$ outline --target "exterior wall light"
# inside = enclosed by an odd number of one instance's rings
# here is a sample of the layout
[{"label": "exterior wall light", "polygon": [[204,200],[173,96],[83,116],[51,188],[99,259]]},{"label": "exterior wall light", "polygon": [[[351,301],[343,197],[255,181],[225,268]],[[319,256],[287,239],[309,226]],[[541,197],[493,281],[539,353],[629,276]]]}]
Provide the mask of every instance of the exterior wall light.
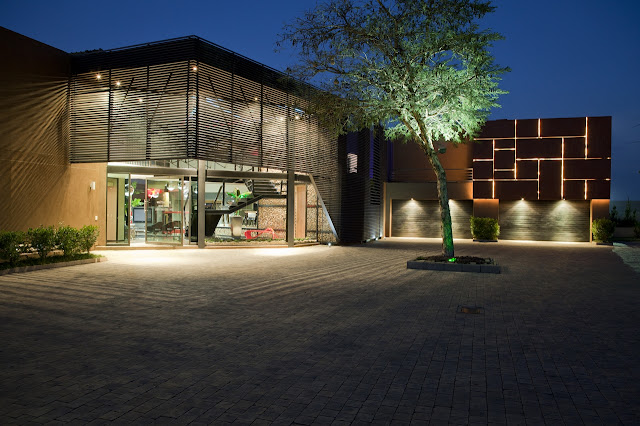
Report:
[{"label": "exterior wall light", "polygon": [[192,70],[195,72],[198,70],[197,66],[193,66]]},{"label": "exterior wall light", "polygon": [[96,77],[97,80],[100,80],[101,78],[101,74],[97,74]]},{"label": "exterior wall light", "polygon": [[116,81],[116,86],[120,87],[121,83],[120,81]]}]

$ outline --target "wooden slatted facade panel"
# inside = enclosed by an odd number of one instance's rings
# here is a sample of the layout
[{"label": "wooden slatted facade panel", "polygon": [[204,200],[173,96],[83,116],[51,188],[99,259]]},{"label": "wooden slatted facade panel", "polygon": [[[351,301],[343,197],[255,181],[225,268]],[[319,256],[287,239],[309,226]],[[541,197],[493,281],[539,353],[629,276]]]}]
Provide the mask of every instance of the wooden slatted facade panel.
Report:
[{"label": "wooden slatted facade panel", "polygon": [[[392,209],[391,220],[391,236],[396,237],[414,237],[437,238],[441,237],[440,222],[440,211],[438,201],[432,200],[399,200],[393,199],[391,205]],[[470,227],[470,218],[473,212],[473,201],[469,200],[450,200],[450,206],[452,221],[453,238],[471,238]]]},{"label": "wooden slatted facade panel", "polygon": [[565,241],[589,241],[590,215],[590,206],[589,201],[524,201],[500,201],[499,208],[499,222],[501,229],[500,239],[511,240]]}]

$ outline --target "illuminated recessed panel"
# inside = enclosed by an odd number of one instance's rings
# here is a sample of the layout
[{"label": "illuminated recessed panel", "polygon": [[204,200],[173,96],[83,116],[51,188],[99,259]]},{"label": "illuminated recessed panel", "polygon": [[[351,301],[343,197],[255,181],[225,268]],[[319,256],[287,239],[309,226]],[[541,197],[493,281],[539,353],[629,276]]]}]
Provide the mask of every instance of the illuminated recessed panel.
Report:
[{"label": "illuminated recessed panel", "polygon": [[585,155],[585,159],[588,158],[588,117],[585,117]]},{"label": "illuminated recessed panel", "polygon": [[[542,200],[565,199],[582,200],[591,198],[592,182],[603,182],[610,177],[610,151],[600,150],[609,155],[596,158],[587,158],[591,153],[589,142],[602,140],[606,144],[610,129],[610,117],[596,117],[597,125],[593,126],[588,117],[582,118],[556,119],[514,120],[511,124],[514,136],[510,137],[506,132],[502,132],[499,137],[490,138],[490,132],[483,132],[483,136],[493,145],[492,158],[474,158],[474,169],[476,160],[486,162],[487,166],[493,162],[492,198],[502,198],[501,182],[525,182],[532,179],[537,182],[536,198]],[[529,162],[536,165],[530,172],[522,166]],[[580,180],[579,193],[574,187],[576,179]],[[597,132],[597,136],[591,135],[593,128]],[[601,166],[597,161],[607,161]],[[579,166],[576,161],[585,162]],[[576,170],[580,170],[580,175],[576,175]],[[488,179],[488,172],[483,177]],[[547,185],[555,186],[552,190]],[[511,157],[511,153],[515,153],[515,157]],[[525,199],[531,199],[525,195]]]}]

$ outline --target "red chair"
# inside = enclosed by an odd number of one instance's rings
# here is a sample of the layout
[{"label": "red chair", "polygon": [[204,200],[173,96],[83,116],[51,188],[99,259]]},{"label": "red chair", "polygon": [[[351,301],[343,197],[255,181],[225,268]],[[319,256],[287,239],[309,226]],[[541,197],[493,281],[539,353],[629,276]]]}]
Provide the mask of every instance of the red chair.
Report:
[{"label": "red chair", "polygon": [[263,230],[257,229],[248,230],[244,232],[246,240],[247,239],[254,239],[260,236],[265,233],[271,234],[271,238],[274,239],[275,237],[275,233],[273,229],[271,228],[267,228]]}]

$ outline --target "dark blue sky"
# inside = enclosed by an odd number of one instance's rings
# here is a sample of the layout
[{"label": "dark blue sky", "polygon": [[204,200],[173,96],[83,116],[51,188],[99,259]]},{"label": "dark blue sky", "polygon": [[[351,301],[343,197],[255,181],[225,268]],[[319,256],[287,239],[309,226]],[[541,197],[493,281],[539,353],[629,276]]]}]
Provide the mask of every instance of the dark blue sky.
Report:
[{"label": "dark blue sky", "polygon": [[[493,0],[498,10],[483,21],[483,25],[503,34],[507,39],[497,44],[494,50],[498,63],[512,67],[512,72],[505,77],[502,86],[511,92],[501,99],[502,108],[494,111],[491,118],[539,118],[613,115],[612,149],[612,200],[640,199],[640,38],[640,0],[618,0],[607,2],[600,0]],[[106,49],[188,35],[196,35],[277,69],[284,70],[294,59],[285,52],[274,53],[275,41],[284,21],[290,21],[315,4],[313,0],[247,0],[234,2],[206,1],[143,1],[139,0],[100,2],[70,0],[60,1],[7,1],[0,2],[0,25],[68,52],[101,48]]]}]

